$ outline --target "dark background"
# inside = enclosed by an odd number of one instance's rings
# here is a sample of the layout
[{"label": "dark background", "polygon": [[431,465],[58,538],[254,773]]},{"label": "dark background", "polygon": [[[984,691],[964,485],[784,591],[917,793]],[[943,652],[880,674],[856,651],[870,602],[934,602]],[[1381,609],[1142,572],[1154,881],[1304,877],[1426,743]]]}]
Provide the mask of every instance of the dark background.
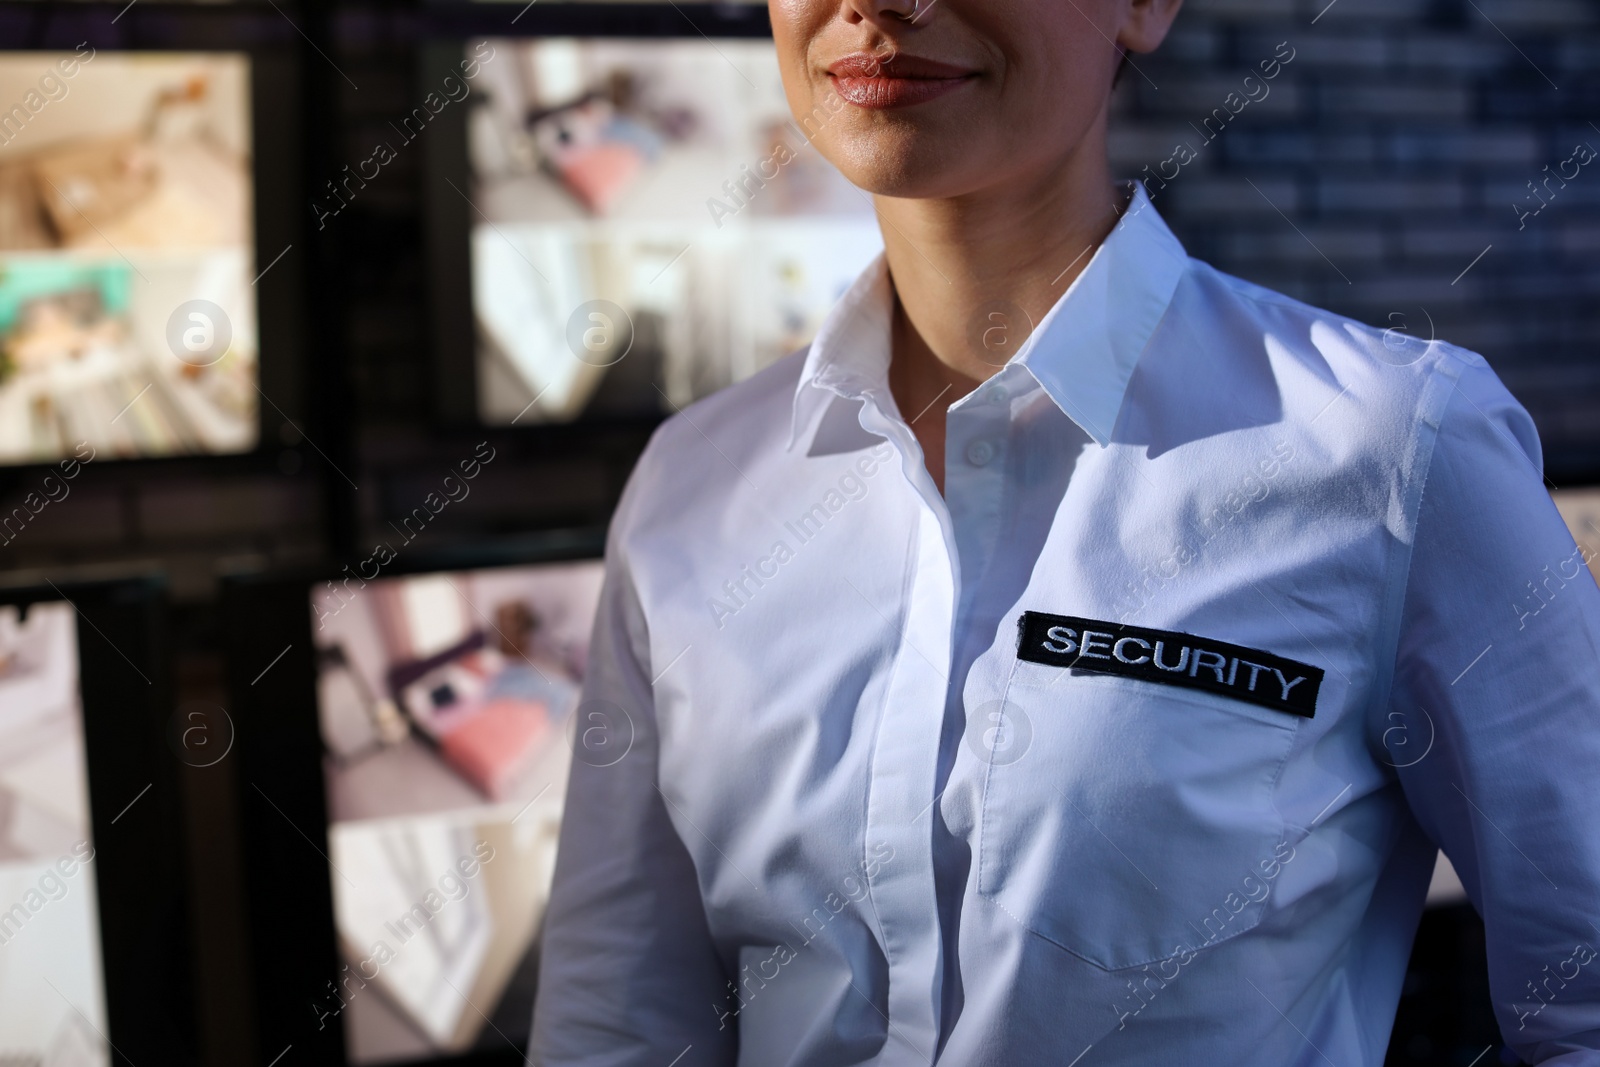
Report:
[{"label": "dark background", "polygon": [[[1189,0],[1168,45],[1124,73],[1116,99],[1110,150],[1119,173],[1137,177],[1186,143],[1198,153],[1153,201],[1192,253],[1232,273],[1382,327],[1447,339],[1483,353],[1539,423],[1552,485],[1567,488],[1600,482],[1600,366],[1593,349],[1600,318],[1600,159],[1584,168],[1519,225],[1518,213],[1539,205],[1531,191],[1584,141],[1600,147],[1600,25],[1600,3],[1568,0]],[[511,542],[540,530],[602,526],[651,427],[647,422],[518,432],[482,429],[440,418],[440,367],[432,340],[425,151],[406,150],[320,231],[309,204],[344,165],[363,158],[419,97],[419,47],[466,36],[512,34],[538,22],[519,2],[466,6],[332,2],[180,6],[138,3],[0,3],[0,48],[26,48],[72,34],[101,48],[237,39],[295,55],[299,72],[281,90],[292,98],[299,184],[284,200],[303,207],[303,233],[287,254],[305,280],[304,350],[262,354],[293,362],[295,388],[265,404],[263,447],[252,456],[89,465],[64,503],[46,509],[17,540],[0,548],[0,572],[40,572],[59,580],[94,566],[157,566],[169,576],[179,699],[225,701],[218,579],[233,572],[354,563],[482,439],[498,451],[467,499],[444,510],[419,539],[422,550]],[[201,1062],[229,1066],[257,1063],[237,845],[235,760],[203,769],[181,766]],[[1482,934],[1468,908],[1431,913],[1424,927],[1389,1062],[1455,1064],[1502,1062],[1482,980]],[[1264,99],[1248,104],[1210,141],[1196,128],[1283,43],[1294,50]],[[0,470],[0,511],[8,511],[33,484],[32,473]],[[698,40],[692,16],[665,4],[652,9],[663,28]]]}]

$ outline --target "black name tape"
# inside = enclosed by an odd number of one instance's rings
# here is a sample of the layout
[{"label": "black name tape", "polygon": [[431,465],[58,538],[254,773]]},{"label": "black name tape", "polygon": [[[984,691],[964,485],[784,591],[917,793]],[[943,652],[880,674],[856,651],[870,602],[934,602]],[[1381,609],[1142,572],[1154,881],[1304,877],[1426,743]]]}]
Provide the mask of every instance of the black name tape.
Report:
[{"label": "black name tape", "polygon": [[1200,689],[1308,718],[1313,717],[1319,688],[1325,674],[1322,669],[1266,652],[1187,634],[1075,617],[1027,611],[1019,619],[1018,659],[1053,666],[1117,675],[1151,682]]}]

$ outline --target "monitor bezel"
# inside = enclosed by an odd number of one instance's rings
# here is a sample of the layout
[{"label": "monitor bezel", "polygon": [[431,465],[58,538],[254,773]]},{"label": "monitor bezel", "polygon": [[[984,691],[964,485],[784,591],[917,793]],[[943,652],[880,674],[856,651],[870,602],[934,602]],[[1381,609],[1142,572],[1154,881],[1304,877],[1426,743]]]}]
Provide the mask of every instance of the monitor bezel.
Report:
[{"label": "monitor bezel", "polygon": [[[446,108],[432,122],[422,161],[425,244],[429,266],[433,401],[436,423],[453,428],[472,426],[499,434],[525,436],[539,442],[571,441],[586,435],[648,428],[667,419],[669,411],[622,415],[583,415],[569,422],[507,425],[483,421],[478,408],[478,376],[470,262],[470,234],[474,210],[456,190],[470,188],[465,109]],[[478,39],[521,39],[541,37],[650,38],[665,40],[771,39],[770,22],[765,4],[539,3],[518,11],[517,5],[442,3],[424,9],[417,73],[419,95],[458,70],[466,45]]]},{"label": "monitor bezel", "polygon": [[[258,400],[255,444],[250,450],[115,457],[118,469],[180,469],[197,464],[213,472],[276,472],[280,449],[304,436],[310,416],[306,392],[307,288],[312,250],[305,207],[304,138],[297,132],[303,119],[301,42],[294,27],[267,5],[220,6],[170,3],[51,5],[0,1],[0,40],[7,40],[6,54],[71,51],[82,41],[104,54],[179,53],[225,53],[242,55],[249,61],[253,248],[256,295]],[[50,469],[61,457],[14,463],[0,462],[0,478],[25,478]]]},{"label": "monitor bezel", "polygon": [[[229,705],[236,726],[241,763],[238,784],[251,964],[249,971],[261,1062],[267,1063],[293,1045],[297,1063],[329,1067],[348,1067],[342,1016],[333,1012],[332,985],[345,974],[337,949],[327,835],[327,802],[317,704],[311,594],[316,585],[349,577],[341,567],[227,576],[223,583]],[[541,532],[488,545],[399,556],[379,578],[602,560],[605,534],[601,528]],[[524,1052],[507,1049],[404,1062],[419,1064],[486,1067],[524,1063]]]}]

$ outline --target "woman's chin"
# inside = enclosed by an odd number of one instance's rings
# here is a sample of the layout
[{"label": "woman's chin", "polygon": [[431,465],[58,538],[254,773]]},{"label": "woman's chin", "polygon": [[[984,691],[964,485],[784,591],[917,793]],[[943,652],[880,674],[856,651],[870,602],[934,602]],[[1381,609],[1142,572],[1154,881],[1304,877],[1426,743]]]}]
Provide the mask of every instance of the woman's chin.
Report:
[{"label": "woman's chin", "polygon": [[982,167],[972,167],[972,160],[985,158],[967,138],[956,144],[939,137],[875,134],[836,141],[828,155],[841,172],[852,184],[870,194],[904,199],[927,199],[951,197],[970,191],[982,183]]}]

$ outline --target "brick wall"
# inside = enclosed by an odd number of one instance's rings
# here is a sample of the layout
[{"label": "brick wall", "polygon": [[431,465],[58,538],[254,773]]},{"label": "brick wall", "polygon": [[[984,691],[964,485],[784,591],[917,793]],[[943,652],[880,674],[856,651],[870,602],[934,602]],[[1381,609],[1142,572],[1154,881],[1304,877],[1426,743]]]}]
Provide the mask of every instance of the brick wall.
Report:
[{"label": "brick wall", "polygon": [[[1124,74],[1116,98],[1110,151],[1119,173],[1146,177],[1157,206],[1191,253],[1237,275],[1376,325],[1441,337],[1484,354],[1539,422],[1552,479],[1592,478],[1600,467],[1600,299],[1600,157],[1585,165],[1573,158],[1580,142],[1600,150],[1600,121],[1600,5],[1576,0],[1220,0],[1189,0],[1166,46]],[[1163,165],[1181,144],[1194,150],[1192,161]],[[1259,64],[1293,54],[1275,70]]]}]

